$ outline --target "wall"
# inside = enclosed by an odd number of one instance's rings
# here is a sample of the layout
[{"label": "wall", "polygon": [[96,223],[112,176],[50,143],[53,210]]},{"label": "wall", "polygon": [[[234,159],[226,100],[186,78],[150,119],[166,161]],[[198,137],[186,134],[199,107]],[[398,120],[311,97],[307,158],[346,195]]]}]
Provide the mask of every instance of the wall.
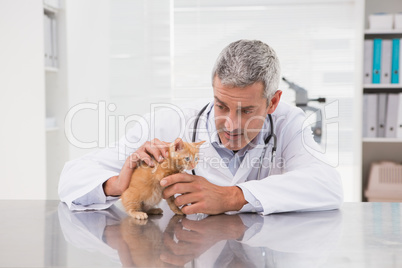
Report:
[{"label": "wall", "polygon": [[[67,74],[68,80],[67,84],[68,96],[68,105],[69,109],[77,105],[80,105],[85,108],[88,103],[98,106],[99,101],[108,101],[109,97],[109,0],[87,0],[85,1],[65,1],[66,19],[66,46]],[[74,115],[71,126],[74,137],[68,137],[82,142],[89,143],[98,140],[98,116],[99,108],[95,110],[91,109],[82,109]],[[94,149],[84,149],[70,144],[69,152],[71,160],[77,157],[93,150]]]},{"label": "wall", "polygon": [[1,116],[0,147],[0,168],[1,172],[0,183],[0,199],[44,199],[46,195],[45,142],[45,105],[43,39],[43,17],[42,0],[22,0],[18,1],[8,0],[1,0],[0,5],[0,32],[1,36],[0,65],[0,112]]}]

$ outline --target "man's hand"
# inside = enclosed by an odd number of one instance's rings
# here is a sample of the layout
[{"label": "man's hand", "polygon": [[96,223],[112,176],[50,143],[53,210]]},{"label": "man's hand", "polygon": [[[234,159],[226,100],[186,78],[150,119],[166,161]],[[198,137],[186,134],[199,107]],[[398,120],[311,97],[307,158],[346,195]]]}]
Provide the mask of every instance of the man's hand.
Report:
[{"label": "man's hand", "polygon": [[212,215],[219,214],[229,211],[239,211],[247,202],[244,198],[242,190],[236,186],[232,186],[224,187],[215,185],[209,182],[203,177],[192,175],[185,173],[180,173],[171,175],[161,180],[161,186],[167,187],[163,192],[163,198],[166,199],[177,194],[182,194],[176,197],[175,204],[179,207],[184,205],[182,212],[186,214],[203,213]]},{"label": "man's hand", "polygon": [[131,177],[136,167],[143,161],[150,166],[154,166],[154,161],[162,162],[169,154],[169,143],[155,139],[145,143],[132,154],[127,158],[121,170],[119,175],[110,178],[103,184],[103,188],[106,196],[120,196],[128,187],[130,183]]}]

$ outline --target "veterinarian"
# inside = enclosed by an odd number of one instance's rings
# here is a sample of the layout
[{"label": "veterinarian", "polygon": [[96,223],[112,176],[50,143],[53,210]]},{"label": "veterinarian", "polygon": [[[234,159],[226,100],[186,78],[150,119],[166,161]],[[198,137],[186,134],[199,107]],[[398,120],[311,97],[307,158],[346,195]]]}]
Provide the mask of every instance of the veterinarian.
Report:
[{"label": "veterinarian", "polygon": [[[194,171],[195,176],[190,171],[165,177],[160,183],[164,187],[163,198],[177,196],[175,201],[185,214],[201,213],[218,214],[232,211],[241,212],[257,212],[265,215],[278,212],[331,210],[339,208],[343,199],[343,194],[340,176],[334,168],[327,164],[312,136],[311,127],[302,127],[306,116],[300,109],[280,101],[282,92],[278,88],[280,77],[280,67],[276,52],[266,44],[259,41],[240,40],[228,45],[220,54],[213,69],[212,76],[213,99],[209,104],[187,108],[160,110],[150,114],[128,131],[115,148],[109,148],[90,154],[69,162],[64,166],[59,185],[59,196],[71,210],[105,209],[112,205],[127,188],[133,171],[142,160],[152,166],[153,161],[162,161],[168,154],[169,143],[179,137],[188,142],[205,140],[207,142],[200,148],[199,162]],[[145,136],[147,141],[137,146],[133,146],[134,141],[142,140]]]}]

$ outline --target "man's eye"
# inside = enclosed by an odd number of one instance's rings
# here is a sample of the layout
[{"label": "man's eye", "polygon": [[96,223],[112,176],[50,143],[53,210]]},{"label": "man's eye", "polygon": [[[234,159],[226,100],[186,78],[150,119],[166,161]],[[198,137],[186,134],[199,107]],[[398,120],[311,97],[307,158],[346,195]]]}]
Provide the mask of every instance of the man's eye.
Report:
[{"label": "man's eye", "polygon": [[243,110],[244,115],[245,114],[249,114],[252,113],[252,110]]},{"label": "man's eye", "polygon": [[225,108],[221,105],[217,105],[218,108],[222,110],[223,109]]},{"label": "man's eye", "polygon": [[190,157],[185,157],[184,160],[186,161],[190,161]]}]

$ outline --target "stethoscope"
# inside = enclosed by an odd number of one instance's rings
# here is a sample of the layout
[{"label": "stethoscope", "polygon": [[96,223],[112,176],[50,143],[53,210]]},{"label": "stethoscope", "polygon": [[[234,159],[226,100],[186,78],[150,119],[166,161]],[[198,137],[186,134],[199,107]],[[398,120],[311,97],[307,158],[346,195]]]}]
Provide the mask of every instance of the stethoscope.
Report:
[{"label": "stethoscope", "polygon": [[[274,158],[276,154],[277,141],[277,137],[274,133],[274,129],[273,122],[271,114],[267,114],[270,122],[270,132],[268,136],[265,140],[264,142],[265,144],[262,153],[260,157],[258,173],[257,177],[258,181],[260,179],[262,163],[263,162],[263,158],[265,155],[270,139],[273,137],[274,141],[274,144],[272,148],[271,157],[270,167],[268,176],[272,170]],[[195,120],[194,125],[194,130],[192,138],[192,142],[195,142],[196,138],[198,123],[198,122],[204,111],[205,111],[209,104],[208,104],[202,108],[198,114]],[[195,171],[193,168],[192,173],[194,175],[196,175]]]}]

